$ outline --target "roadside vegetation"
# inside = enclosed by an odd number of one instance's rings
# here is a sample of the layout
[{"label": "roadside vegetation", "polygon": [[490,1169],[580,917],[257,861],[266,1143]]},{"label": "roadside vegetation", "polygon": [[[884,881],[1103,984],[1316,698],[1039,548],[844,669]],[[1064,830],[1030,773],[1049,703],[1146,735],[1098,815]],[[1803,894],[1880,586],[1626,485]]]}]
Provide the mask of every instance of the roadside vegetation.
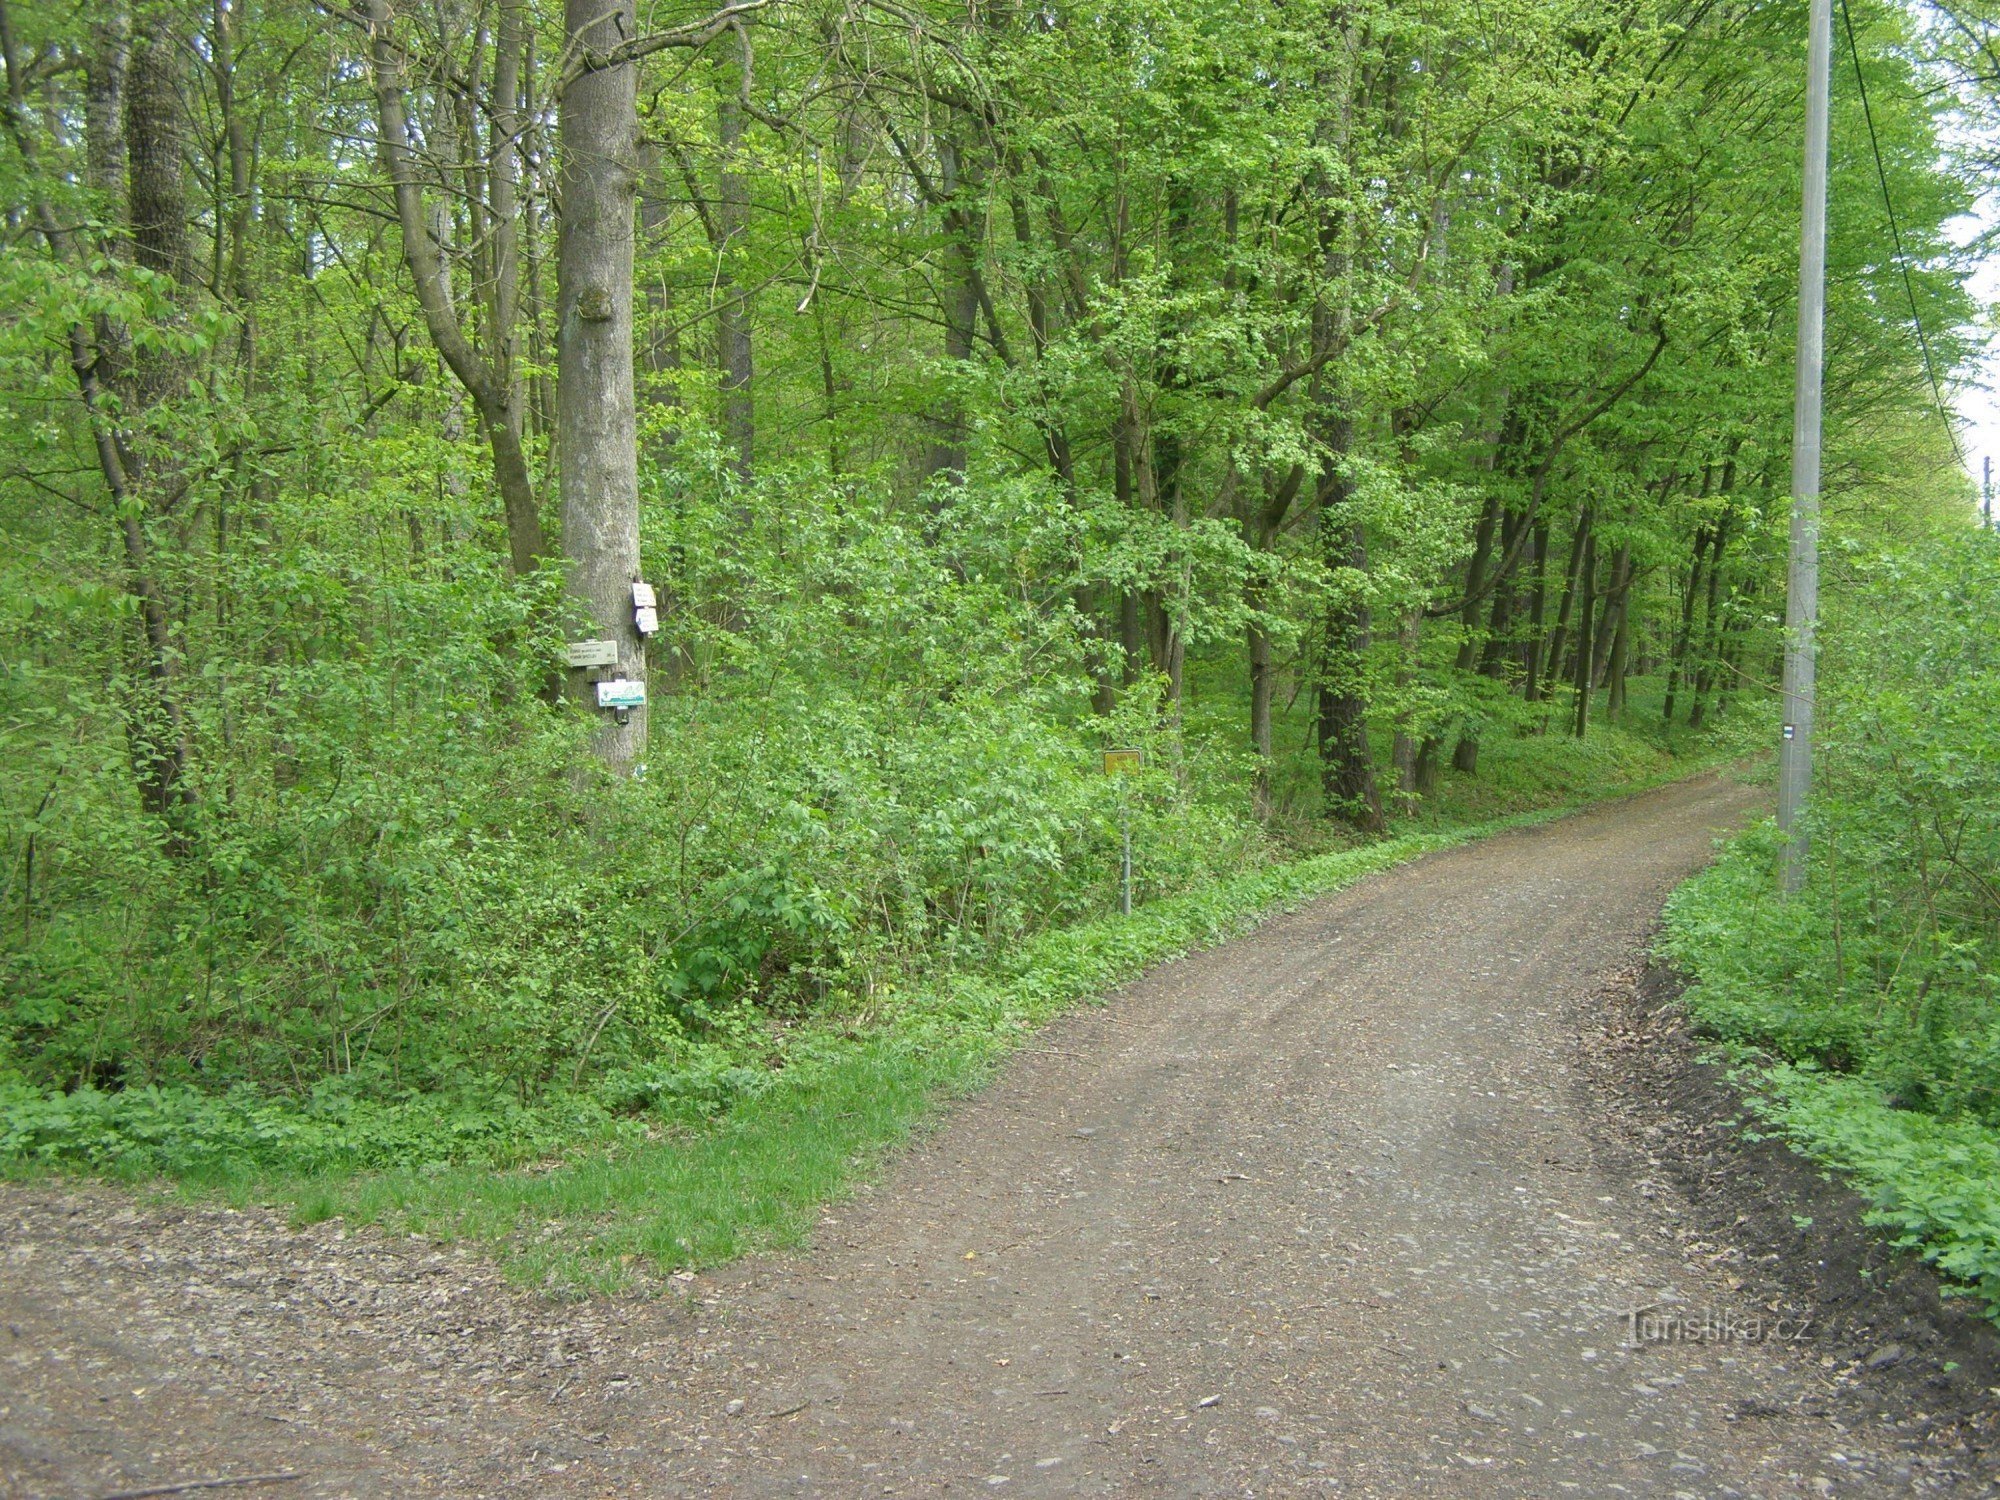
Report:
[{"label": "roadside vegetation", "polygon": [[[631,1272],[701,1265],[796,1238],[822,1202],[847,1190],[944,1100],[973,1086],[1036,1026],[1172,957],[1240,933],[1268,914],[1436,848],[1559,814],[1579,798],[1624,795],[1739,757],[1757,725],[1744,718],[1734,733],[1674,734],[1603,728],[1586,744],[1562,736],[1522,738],[1496,757],[1488,775],[1376,839],[1335,838],[1323,853],[1304,855],[1240,829],[1228,863],[1175,864],[1174,782],[1160,775],[1110,787],[1130,803],[1136,855],[1135,914],[1118,916],[1116,835],[1102,828],[1078,882],[1077,920],[1024,926],[1016,943],[960,947],[954,960],[919,965],[880,952],[802,1005],[750,994],[704,1014],[671,1009],[633,1044],[627,1027],[594,1067],[507,1084],[472,1069],[453,1077],[447,1039],[434,1036],[409,1049],[430,1074],[396,1078],[394,1045],[377,1073],[333,1070],[303,1094],[180,1076],[134,1086],[51,1089],[25,1079],[0,1080],[0,1162],[17,1174],[84,1169],[132,1181],[164,1179],[246,1200],[286,1202],[307,1219],[338,1215],[488,1243],[517,1274],[557,1286],[611,1288]],[[717,915],[755,952],[768,952],[771,910],[739,896]],[[672,983],[684,956],[665,951],[645,973],[650,984]],[[1103,790],[1101,772],[1071,772],[1082,787]]]},{"label": "roadside vegetation", "polygon": [[1687,999],[1697,1021],[1731,1045],[1763,1118],[1810,1154],[1844,1171],[1874,1202],[1874,1219],[2000,1311],[2000,768],[2000,538],[1982,532],[1954,534],[1886,553],[1855,545],[1835,553],[1822,681],[1823,743],[1811,805],[1812,865],[1807,891],[1787,901],[1776,886],[1777,836],[1767,827],[1740,838],[1713,868],[1679,891],[1668,909],[1666,950],[1695,980]]},{"label": "roadside vegetation", "polygon": [[[532,1242],[682,1264],[776,1233],[1035,1019],[1280,903],[1492,821],[1652,784],[1766,736],[1783,582],[1804,10],[1701,2],[1184,7],[1132,0],[1086,12],[883,0],[742,0],[733,6],[278,0],[0,3],[0,1166],[168,1178]],[[1971,120],[1966,89],[1933,86],[1963,35],[1897,4],[1855,4],[1853,62],[1837,79],[1828,347],[1829,514],[1861,543],[1966,524],[1969,497],[1926,377],[1968,357],[1972,308],[1943,229],[1973,196],[1942,142]],[[1129,827],[1137,912],[1114,916]]]}]

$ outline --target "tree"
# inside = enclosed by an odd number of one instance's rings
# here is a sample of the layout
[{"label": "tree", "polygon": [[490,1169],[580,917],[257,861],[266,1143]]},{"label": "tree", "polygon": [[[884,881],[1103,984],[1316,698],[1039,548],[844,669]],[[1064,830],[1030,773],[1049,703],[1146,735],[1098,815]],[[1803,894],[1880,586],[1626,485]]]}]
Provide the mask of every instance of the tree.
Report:
[{"label": "tree", "polygon": [[[566,35],[570,51],[584,62],[563,81],[560,103],[561,209],[557,270],[558,420],[562,525],[570,594],[601,637],[617,642],[617,676],[645,685],[645,641],[635,630],[633,585],[643,579],[640,565],[632,291],[638,162],[637,64],[617,57],[617,44],[637,34],[633,0],[606,7],[601,0],[565,0]],[[630,773],[646,751],[648,714],[643,705],[607,716],[596,734],[597,755],[616,773]],[[572,671],[572,694],[596,713],[590,673]]]},{"label": "tree", "polygon": [[[523,0],[500,0],[498,31],[491,37],[492,78],[480,101],[489,125],[482,143],[474,101],[465,100],[465,129],[454,132],[443,94],[471,86],[450,65],[448,37],[442,37],[433,97],[440,105],[421,132],[414,128],[410,108],[409,50],[398,30],[393,0],[366,0],[369,53],[375,87],[377,149],[392,190],[403,251],[426,327],[442,359],[473,400],[503,507],[511,563],[517,575],[532,571],[546,551],[539,504],[524,442],[523,390],[517,372],[517,324],[520,310],[519,217],[516,163],[524,131],[519,108],[524,47]],[[459,172],[474,210],[481,263],[473,280],[484,324],[484,349],[474,342],[462,322],[436,219],[428,211],[418,165],[419,142],[449,141],[456,133]],[[476,33],[475,60],[486,51],[484,35]]]}]

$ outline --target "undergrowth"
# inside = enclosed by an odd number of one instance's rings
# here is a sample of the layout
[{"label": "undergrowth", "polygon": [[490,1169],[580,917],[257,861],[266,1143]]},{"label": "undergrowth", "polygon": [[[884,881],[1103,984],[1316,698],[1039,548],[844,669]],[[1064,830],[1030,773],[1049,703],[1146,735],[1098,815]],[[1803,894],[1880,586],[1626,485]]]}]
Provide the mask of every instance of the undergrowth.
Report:
[{"label": "undergrowth", "polygon": [[[499,1095],[370,1097],[323,1086],[301,1102],[238,1089],[218,1096],[179,1086],[53,1094],[0,1084],[0,1166],[14,1173],[84,1169],[130,1180],[169,1178],[186,1189],[289,1205],[305,1221],[337,1216],[492,1245],[515,1276],[555,1287],[608,1289],[632,1274],[705,1264],[797,1240],[818,1205],[839,1194],[922,1121],[938,1101],[975,1087],[1024,1036],[1066,1008],[1101,996],[1160,962],[1243,931],[1268,914],[1437,848],[1560,815],[1552,805],[1454,829],[1412,829],[1382,841],[1238,871],[1141,904],[1130,917],[1107,916],[1037,933],[985,962],[823,1010],[787,1026],[747,1028],[686,1045],[672,1059],[610,1068],[592,1082],[530,1103]],[[1647,757],[1616,790],[1630,793],[1690,772],[1698,760]]]},{"label": "undergrowth", "polygon": [[1815,769],[1808,884],[1796,898],[1779,891],[1779,836],[1768,826],[1746,833],[1668,903],[1663,949],[1692,980],[1686,1003],[1703,1031],[1732,1045],[1758,1114],[1810,1155],[1844,1172],[1873,1201],[1871,1219],[1976,1295],[2000,1319],[2000,907],[2000,645],[1990,625],[2000,604],[2000,543],[1979,533],[1880,558],[1841,558],[1845,581],[1827,638],[1820,711],[1824,732]]}]

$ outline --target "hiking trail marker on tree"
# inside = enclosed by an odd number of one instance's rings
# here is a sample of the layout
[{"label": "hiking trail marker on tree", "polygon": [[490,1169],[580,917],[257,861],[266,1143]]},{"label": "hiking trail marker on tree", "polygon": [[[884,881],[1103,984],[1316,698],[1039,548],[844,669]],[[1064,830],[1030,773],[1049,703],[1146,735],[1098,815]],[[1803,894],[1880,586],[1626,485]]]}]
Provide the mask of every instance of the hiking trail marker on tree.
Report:
[{"label": "hiking trail marker on tree", "polygon": [[567,665],[572,668],[585,669],[595,667],[616,666],[618,659],[618,646],[616,641],[608,639],[594,639],[568,643],[565,654]]}]

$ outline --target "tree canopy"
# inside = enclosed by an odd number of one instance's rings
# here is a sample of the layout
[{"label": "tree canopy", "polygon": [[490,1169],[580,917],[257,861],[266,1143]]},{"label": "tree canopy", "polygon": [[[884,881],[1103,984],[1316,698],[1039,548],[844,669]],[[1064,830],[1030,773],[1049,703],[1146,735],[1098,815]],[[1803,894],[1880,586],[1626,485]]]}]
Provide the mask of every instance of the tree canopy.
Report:
[{"label": "tree canopy", "polygon": [[[1029,930],[1103,908],[1120,816],[1138,818],[1149,890],[1433,814],[1502,747],[1763,714],[1782,614],[1806,8],[1799,0],[1013,5],[1010,0],[738,0],[727,7],[532,0],[18,0],[1,6],[7,143],[0,151],[0,846],[0,1066],[52,1086],[441,1087],[474,1075],[520,1098],[796,1007],[868,1002],[900,976],[998,951]],[[1880,0],[1853,0],[1837,53],[1827,349],[1828,501],[1834,538],[1924,533],[1972,515],[1940,400],[1977,343],[1949,223],[1966,210],[1986,32]],[[1100,774],[1098,750],[1148,752],[1129,784]],[[603,679],[643,685],[644,703],[600,709]],[[632,584],[651,588],[658,631],[639,629]]]}]

